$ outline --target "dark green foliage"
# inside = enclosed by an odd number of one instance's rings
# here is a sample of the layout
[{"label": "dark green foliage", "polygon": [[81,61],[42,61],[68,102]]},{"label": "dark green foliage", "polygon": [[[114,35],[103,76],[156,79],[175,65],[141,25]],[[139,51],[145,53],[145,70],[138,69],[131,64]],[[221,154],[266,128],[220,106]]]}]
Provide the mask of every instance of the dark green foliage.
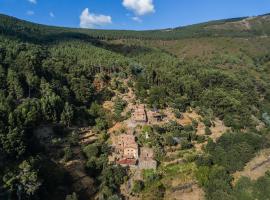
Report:
[{"label": "dark green foliage", "polygon": [[22,156],[25,152],[27,147],[26,140],[25,131],[19,127],[15,128],[10,128],[5,132],[1,133],[0,137],[1,141],[1,147],[6,156],[12,157],[16,157],[18,158]]},{"label": "dark green foliage", "polygon": [[13,192],[17,191],[18,197],[19,195],[21,199],[28,198],[35,195],[41,185],[41,182],[38,177],[38,172],[36,168],[35,170],[35,162],[37,162],[38,161],[32,158],[28,161],[26,160],[19,164],[18,168],[15,171],[11,172],[11,171],[4,175],[3,179],[4,185],[5,188],[11,192]]},{"label": "dark green foliage", "polygon": [[245,200],[251,200],[255,199],[262,200],[269,199],[270,197],[269,189],[270,187],[270,179],[269,172],[266,172],[265,176],[259,178],[255,181],[251,181],[249,178],[245,177],[243,177],[237,182],[233,191],[233,196],[236,198],[234,199]]},{"label": "dark green foliage", "polygon": [[175,117],[179,119],[183,116],[182,115],[180,111],[176,109],[175,108],[174,113]]},{"label": "dark green foliage", "polygon": [[[122,56],[106,50],[94,46],[90,43],[85,43],[78,41],[64,41],[49,45],[40,44],[17,40],[9,37],[1,32],[0,41],[0,136],[1,167],[0,180],[9,172],[16,175],[16,170],[14,170],[23,160],[27,160],[29,156],[48,154],[39,146],[39,142],[33,133],[38,126],[45,124],[61,124],[63,129],[79,125],[87,126],[91,124],[96,126],[96,130],[101,131],[107,129],[108,125],[105,113],[100,105],[104,98],[110,98],[112,94],[106,90],[98,92],[93,88],[93,82],[95,75],[104,72],[108,77],[121,70],[124,74],[125,68],[128,68],[129,60]],[[46,183],[40,182],[40,186],[44,199],[49,199],[54,196],[66,196],[66,191],[58,192],[53,193],[49,196],[50,191],[55,191],[58,189],[49,186],[51,185]],[[98,159],[94,161],[96,172],[100,173],[103,167],[107,162],[107,157],[101,152]],[[75,135],[71,135],[65,140],[72,145],[78,145],[78,137]],[[67,147],[63,151],[64,160],[68,161],[72,155],[71,147]],[[31,192],[31,198],[38,198],[41,196],[35,192]],[[14,196],[17,195],[15,189],[9,189]],[[59,182],[59,186],[67,187],[63,182]],[[39,178],[44,178],[45,174],[42,172]],[[60,134],[59,137],[65,137],[65,134]]]},{"label": "dark green foliage", "polygon": [[215,143],[210,139],[206,147],[206,154],[199,157],[196,162],[199,167],[196,175],[199,182],[206,192],[206,197],[211,200],[218,199],[235,199],[235,195],[237,197],[236,199],[252,199],[247,191],[249,190],[248,182],[245,183],[241,182],[234,189],[231,184],[232,178],[230,174],[238,170],[241,170],[249,160],[253,157],[255,153],[263,147],[264,143],[264,138],[260,135],[253,133],[232,132],[223,134]]},{"label": "dark green foliage", "polygon": [[164,108],[166,105],[166,95],[167,97],[166,89],[163,87],[152,87],[149,92],[148,104],[152,107],[159,108]]},{"label": "dark green foliage", "polygon": [[70,104],[66,102],[62,113],[61,114],[61,122],[65,125],[69,127],[72,121],[74,116],[74,112],[72,107],[73,106],[69,105]]},{"label": "dark green foliage", "polygon": [[80,78],[72,78],[70,81],[70,83],[72,91],[75,95],[76,99],[85,104],[88,104],[92,99],[93,93],[93,89],[91,83],[85,76],[81,76]]},{"label": "dark green foliage", "polygon": [[[64,171],[45,159],[31,161],[38,155],[48,157],[47,152],[39,146],[40,142],[34,133],[36,127],[44,124],[61,126],[61,133],[75,126],[94,126],[94,130],[100,134],[101,141],[82,148],[87,160],[86,167],[87,173],[95,179],[95,184],[99,189],[100,199],[119,199],[119,187],[123,182],[127,171],[119,166],[108,165],[108,155],[110,150],[106,142],[108,136],[105,132],[114,121],[120,121],[124,119],[121,114],[127,103],[118,98],[115,103],[113,116],[109,116],[109,112],[102,108],[103,100],[109,100],[117,93],[127,93],[127,88],[123,83],[123,79],[129,79],[128,86],[134,88],[137,99],[153,108],[163,108],[170,106],[175,109],[175,116],[180,119],[181,113],[191,108],[196,108],[204,118],[203,122],[206,126],[206,136],[211,134],[210,127],[214,125],[212,121],[217,117],[237,132],[227,133],[215,142],[209,140],[205,154],[197,158],[199,183],[205,188],[207,199],[255,199],[262,200],[269,199],[269,174],[255,181],[240,180],[234,189],[232,186],[230,173],[241,169],[264,144],[266,139],[252,131],[260,119],[268,126],[270,109],[269,54],[269,38],[253,36],[266,36],[270,34],[268,15],[250,19],[250,30],[240,29],[243,18],[217,21],[168,30],[140,31],[117,31],[70,29],[38,25],[0,15],[0,190],[4,184],[4,192],[10,192],[16,199],[21,195],[22,199],[78,199],[70,188],[71,184]],[[197,123],[184,127],[180,126],[175,122],[170,122],[161,127],[155,126],[145,129],[138,139],[140,145],[148,145],[154,149],[157,161],[162,161],[165,156],[165,146],[171,146],[180,143],[183,149],[192,148],[193,141],[203,142],[205,137],[195,135]],[[165,187],[160,181],[159,174],[150,174],[145,183],[151,185],[146,199],[162,199],[165,193]],[[64,149],[65,160],[71,159],[71,147],[78,144],[78,134],[58,134],[60,141],[66,141],[72,146]],[[97,78],[106,84],[105,88],[97,90],[93,82]],[[143,190],[142,184],[137,184],[137,191]],[[22,187],[20,194],[17,190],[18,184]],[[267,129],[261,131],[267,136]],[[144,137],[147,131],[149,138]],[[231,27],[231,22],[237,25]],[[247,132],[242,134],[243,128]],[[191,47],[194,42],[195,48]]]},{"label": "dark green foliage", "polygon": [[212,133],[211,129],[207,126],[206,128],[205,126],[205,134],[207,135],[211,135]]},{"label": "dark green foliage", "polygon": [[197,138],[198,143],[202,143],[205,142],[206,139],[204,135],[198,135]]},{"label": "dark green foliage", "polygon": [[177,144],[172,135],[166,135],[165,138],[165,142],[166,146],[173,146]]},{"label": "dark green foliage", "polygon": [[117,97],[114,102],[114,117],[116,121],[120,121],[122,120],[122,116],[121,114],[126,106],[127,104],[127,102],[123,100],[118,97]]},{"label": "dark green foliage", "polygon": [[64,149],[64,157],[63,158],[66,163],[68,161],[72,158],[73,154],[73,153],[70,147],[70,146],[66,147]]},{"label": "dark green foliage", "polygon": [[209,143],[206,147],[206,151],[210,153],[212,157],[214,163],[225,167],[225,168],[231,172],[242,169],[244,167],[245,163],[249,161],[252,157],[254,153],[258,151],[262,146],[263,142],[263,138],[259,135],[251,133],[239,133],[226,133],[215,143]]},{"label": "dark green foliage", "polygon": [[120,185],[123,184],[124,180],[124,178],[126,175],[126,169],[122,168],[123,167],[110,165],[103,170],[99,179],[103,184],[102,192],[103,198],[107,199],[107,198],[111,196],[111,194],[118,192],[119,188]]},{"label": "dark green foliage", "polygon": [[[189,38],[196,37],[194,38],[203,37],[241,37],[264,36],[265,34],[269,35],[268,21],[261,16],[260,16],[252,22],[251,30],[247,29],[241,29],[241,20],[245,20],[245,17],[219,20],[183,27],[166,29],[169,31],[162,30],[140,31],[131,31],[109,30],[98,30],[62,28],[46,26],[41,26],[14,18],[9,16],[1,15],[0,20],[1,24],[0,29],[1,33],[8,34],[24,40],[44,42],[51,42],[59,40],[81,39],[81,40],[97,42],[97,39],[130,39],[134,38],[139,39],[150,39],[167,40]],[[239,23],[239,29],[235,28],[229,28],[234,26],[230,26],[229,22]]]},{"label": "dark green foliage", "polygon": [[206,167],[200,167],[198,171],[197,172],[197,178],[199,182],[199,184],[205,188],[206,192],[206,198],[210,200],[220,199],[229,199],[231,191],[231,184],[232,178],[229,174],[223,167],[217,166],[213,166],[212,168]]},{"label": "dark green foliage", "polygon": [[183,149],[189,149],[193,147],[192,143],[187,140],[182,140],[181,143],[181,149],[185,150]]},{"label": "dark green foliage", "polygon": [[144,182],[139,180],[135,180],[137,181],[134,181],[133,185],[132,192],[136,194],[141,192],[144,188]]},{"label": "dark green foliage", "polygon": [[83,151],[87,157],[87,158],[91,159],[93,157],[97,157],[98,153],[99,155],[99,150],[97,145],[93,144],[94,145],[87,145],[87,146],[83,148]]},{"label": "dark green foliage", "polygon": [[206,127],[211,127],[212,125],[211,120],[208,118],[204,118],[203,120],[203,124],[204,123]]}]

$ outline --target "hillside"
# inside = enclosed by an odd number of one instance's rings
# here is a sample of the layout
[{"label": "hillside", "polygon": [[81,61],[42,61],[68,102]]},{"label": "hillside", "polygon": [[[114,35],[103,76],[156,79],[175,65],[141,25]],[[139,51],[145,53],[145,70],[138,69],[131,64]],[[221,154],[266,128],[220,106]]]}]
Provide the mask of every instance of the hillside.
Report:
[{"label": "hillside", "polygon": [[89,39],[93,38],[98,39],[130,39],[134,38],[141,39],[157,39],[168,40],[188,38],[209,37],[244,37],[263,36],[261,37],[269,36],[270,32],[269,27],[270,19],[270,15],[266,14],[266,15],[254,17],[247,17],[213,21],[184,27],[164,29],[164,30],[135,31],[117,30],[91,30],[68,28],[64,28],[40,25],[21,20],[4,15],[0,15],[0,31],[9,35],[15,35],[20,38],[25,39],[30,39],[42,41],[52,41],[60,39],[58,38]]},{"label": "hillside", "polygon": [[[68,200],[105,199],[149,199],[206,200],[226,199],[230,200],[243,199],[269,200],[270,177],[267,169],[269,158],[260,154],[270,148],[270,14],[254,17],[247,17],[215,21],[194,25],[163,30],[141,31],[90,30],[47,26],[28,22],[0,14],[0,199],[64,199]],[[251,176],[245,177],[259,162],[264,167],[255,178]]]}]

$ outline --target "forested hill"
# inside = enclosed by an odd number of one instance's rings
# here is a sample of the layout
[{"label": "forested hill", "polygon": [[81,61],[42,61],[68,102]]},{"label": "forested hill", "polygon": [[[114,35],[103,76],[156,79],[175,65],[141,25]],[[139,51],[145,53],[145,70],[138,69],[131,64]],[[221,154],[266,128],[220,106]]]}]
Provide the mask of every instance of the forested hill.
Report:
[{"label": "forested hill", "polygon": [[[188,125],[182,126],[173,121],[160,126],[141,127],[150,138],[137,136],[140,146],[149,145],[155,150],[155,158],[160,164],[155,172],[146,174],[144,182],[138,183],[131,195],[140,196],[144,199],[155,200],[160,199],[176,190],[167,181],[182,178],[199,184],[208,200],[225,199],[231,200],[240,199],[269,199],[270,175],[257,182],[239,182],[235,188],[232,182],[232,173],[240,170],[263,148],[270,148],[270,15],[248,18],[241,18],[209,22],[180,28],[148,31],[132,31],[92,30],[54,27],[35,24],[0,14],[0,199],[61,200],[92,199],[121,200],[120,186],[127,180],[127,169],[110,163],[111,144],[108,130],[118,123],[130,118],[132,111],[125,112],[126,102],[119,97],[130,95],[135,98],[131,103],[135,105],[139,102],[146,105],[148,110],[170,110],[172,116],[178,118],[192,111],[201,117],[200,123],[205,129],[202,136],[197,134],[198,121],[194,120]],[[217,121],[225,127],[228,133],[222,132],[214,142],[210,135]],[[178,153],[170,153],[173,157],[181,162],[165,164],[167,149],[177,149]],[[81,143],[85,138],[85,130],[91,130],[86,137],[94,138],[96,142],[89,144]],[[82,188],[76,181],[78,177],[86,179],[87,186]],[[75,173],[72,167],[74,163],[81,171]],[[197,152],[197,144],[207,146]],[[165,173],[170,173],[164,183]],[[76,162],[68,162],[76,158]],[[183,166],[189,166],[187,171]],[[175,137],[179,144],[175,143]]]},{"label": "forested hill", "polygon": [[64,28],[35,24],[4,15],[0,15],[0,32],[10,35],[15,35],[22,39],[31,39],[41,41],[48,41],[57,40],[57,38],[78,38],[89,39],[93,38],[100,39],[122,39],[126,38],[149,39],[161,39],[165,40],[198,37],[222,37],[226,36],[239,37],[266,36],[270,35],[270,16],[267,14],[262,16],[252,17],[247,17],[213,21],[184,27],[163,29],[164,30],[138,31],[116,30],[91,30],[68,28]]}]

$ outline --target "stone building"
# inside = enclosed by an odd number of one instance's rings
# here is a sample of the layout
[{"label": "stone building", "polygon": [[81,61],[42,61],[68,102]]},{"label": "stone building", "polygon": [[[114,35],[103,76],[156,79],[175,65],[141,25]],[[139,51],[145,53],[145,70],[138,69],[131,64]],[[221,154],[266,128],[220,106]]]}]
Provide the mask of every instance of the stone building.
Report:
[{"label": "stone building", "polygon": [[135,140],[135,136],[134,135],[122,134],[116,138],[116,152],[118,155],[118,159],[117,163],[119,164],[128,165],[132,165],[136,164],[138,157],[138,145]]},{"label": "stone building", "polygon": [[157,163],[154,159],[154,154],[153,149],[145,147],[141,147],[143,148],[140,148],[139,166],[140,169],[156,169],[157,165]]},{"label": "stone building", "polygon": [[136,107],[134,113],[132,115],[133,120],[136,122],[147,122],[147,114],[145,108],[146,107],[142,104],[137,106]]}]

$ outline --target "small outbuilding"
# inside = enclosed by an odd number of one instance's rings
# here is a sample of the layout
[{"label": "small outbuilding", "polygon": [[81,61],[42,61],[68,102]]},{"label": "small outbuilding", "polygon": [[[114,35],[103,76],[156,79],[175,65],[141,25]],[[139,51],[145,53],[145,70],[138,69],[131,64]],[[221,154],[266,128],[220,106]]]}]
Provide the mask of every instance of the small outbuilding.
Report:
[{"label": "small outbuilding", "polygon": [[139,164],[139,168],[142,169],[156,169],[157,165],[157,161],[155,160],[154,159],[154,154],[153,149],[145,147],[141,147],[143,148],[140,148],[140,153]]},{"label": "small outbuilding", "polygon": [[148,121],[147,118],[147,114],[145,108],[146,107],[142,104],[137,106],[136,107],[133,114],[132,113],[132,117],[135,122],[144,123]]}]

